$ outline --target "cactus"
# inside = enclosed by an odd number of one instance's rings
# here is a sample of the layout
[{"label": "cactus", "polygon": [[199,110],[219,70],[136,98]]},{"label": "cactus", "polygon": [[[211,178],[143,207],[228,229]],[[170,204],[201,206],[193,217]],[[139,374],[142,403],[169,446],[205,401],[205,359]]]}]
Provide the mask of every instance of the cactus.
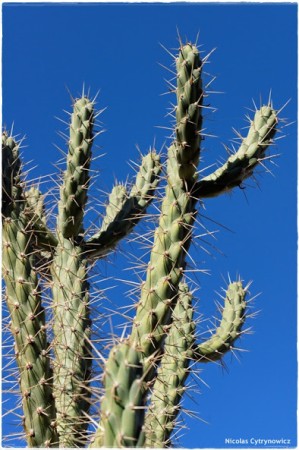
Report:
[{"label": "cactus", "polygon": [[[220,360],[226,352],[230,351],[241,334],[246,317],[246,297],[248,289],[240,280],[230,283],[226,290],[220,323],[211,336],[204,341],[197,339],[192,292],[187,283],[186,264],[200,201],[229,191],[245,181],[264,158],[277,130],[278,116],[270,102],[256,111],[246,137],[242,139],[239,149],[219,168],[202,179],[199,175],[199,168],[205,93],[201,74],[207,58],[202,59],[196,45],[188,43],[180,46],[176,62],[177,81],[174,131],[165,166],[157,152],[153,150],[143,157],[135,180],[129,188],[124,184],[116,184],[110,193],[101,226],[91,234],[86,231],[84,219],[91,176],[92,146],[97,135],[94,130],[96,120],[95,103],[85,95],[74,101],[69,129],[67,161],[61,182],[55,231],[48,226],[43,194],[34,186],[30,186],[23,175],[18,142],[5,131],[2,138],[2,152],[3,275],[19,374],[26,440],[29,447],[169,447],[175,429],[188,376],[197,364]],[[161,205],[161,212],[144,280],[140,289],[140,297],[129,335],[120,339],[112,339],[102,358],[102,398],[96,430],[91,433],[91,424],[96,423],[90,410],[95,401],[93,366],[96,351],[92,338],[92,329],[89,273],[94,264],[114,250],[122,239],[128,236],[146,212],[153,199],[163,171],[166,175],[165,192]],[[49,317],[45,316],[44,291],[53,293]]]}]

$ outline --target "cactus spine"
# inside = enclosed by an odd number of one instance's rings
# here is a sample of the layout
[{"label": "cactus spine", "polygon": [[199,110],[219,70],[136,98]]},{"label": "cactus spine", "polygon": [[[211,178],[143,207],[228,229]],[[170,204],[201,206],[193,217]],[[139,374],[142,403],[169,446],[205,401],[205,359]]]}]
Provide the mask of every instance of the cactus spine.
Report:
[{"label": "cactus spine", "polygon": [[[239,149],[219,168],[204,178],[200,178],[198,170],[202,133],[202,112],[205,96],[202,79],[202,71],[206,60],[201,58],[196,45],[181,45],[176,60],[177,79],[174,139],[168,149],[165,193],[151,253],[130,334],[112,346],[103,366],[103,395],[98,428],[90,439],[90,407],[94,400],[92,377],[93,355],[89,270],[96,261],[106,256],[134,227],[143,216],[154,197],[161,171],[160,156],[153,150],[143,157],[135,181],[129,190],[122,184],[115,185],[110,194],[101,226],[89,237],[84,228],[84,216],[90,179],[90,169],[96,115],[93,101],[84,95],[73,103],[66,168],[62,178],[55,231],[48,228],[42,194],[35,187],[27,188],[22,177],[18,143],[7,132],[3,132],[3,273],[6,290],[6,299],[11,318],[11,329],[15,342],[27,444],[31,447],[169,447],[180,409],[181,399],[186,389],[186,380],[194,365],[201,362],[217,361],[230,349],[241,334],[246,315],[246,289],[240,281],[231,282],[227,289],[219,326],[207,340],[197,342],[192,293],[187,284],[185,270],[199,199],[219,195],[237,186],[250,177],[274,139],[278,121],[276,112],[269,103],[256,111],[247,136],[243,138]],[[50,284],[52,292],[52,322],[46,323],[42,289]],[[53,342],[48,343],[46,328]]]}]

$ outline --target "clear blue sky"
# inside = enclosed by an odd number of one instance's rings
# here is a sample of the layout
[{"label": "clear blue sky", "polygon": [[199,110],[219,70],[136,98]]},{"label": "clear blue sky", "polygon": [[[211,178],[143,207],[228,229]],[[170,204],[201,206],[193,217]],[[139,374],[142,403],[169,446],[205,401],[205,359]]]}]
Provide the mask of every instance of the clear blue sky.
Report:
[{"label": "clear blue sky", "polygon": [[[211,88],[224,94],[212,94],[207,101],[219,110],[204,122],[208,132],[218,136],[204,140],[204,166],[225,157],[222,143],[228,144],[233,135],[232,127],[241,130],[246,124],[243,119],[254,98],[258,104],[260,95],[266,102],[271,89],[275,108],[280,109],[290,97],[292,101],[281,114],[291,122],[297,119],[297,49],[296,22],[297,6],[293,4],[15,4],[4,4],[3,9],[3,123],[9,127],[14,123],[14,132],[27,135],[24,159],[39,167],[32,172],[32,177],[54,172],[53,165],[61,156],[53,144],[64,146],[56,130],[64,131],[64,126],[55,117],[67,118],[62,111],[70,108],[69,89],[74,96],[81,92],[83,83],[90,88],[93,95],[99,90],[98,108],[108,107],[101,117],[106,132],[97,138],[98,152],[107,154],[94,165],[102,170],[96,186],[108,192],[115,178],[123,181],[131,171],[126,162],[137,157],[136,143],[144,153],[154,140],[159,149],[170,132],[157,126],[170,126],[166,113],[170,103],[176,100],[170,95],[161,95],[169,89],[164,81],[172,75],[156,63],[170,66],[171,59],[158,43],[170,49],[177,48],[177,26],[182,37],[193,41],[199,31],[203,51],[208,52],[217,46],[207,70],[218,77]],[[287,134],[271,152],[281,154],[270,167],[274,176],[259,169],[258,185],[249,181],[247,191],[236,190],[232,195],[206,201],[204,215],[229,228],[232,232],[209,221],[205,222],[211,231],[218,229],[216,246],[224,253],[213,251],[211,256],[199,250],[194,252],[199,268],[209,268],[211,275],[198,275],[200,287],[198,294],[200,312],[207,318],[215,314],[214,301],[228,274],[240,273],[245,281],[253,280],[252,295],[263,293],[254,301],[254,309],[262,312],[248,324],[255,334],[245,335],[239,345],[249,351],[239,354],[240,363],[229,355],[225,357],[226,371],[215,365],[203,365],[201,377],[209,386],[199,382],[200,394],[189,390],[195,401],[186,400],[185,407],[197,412],[202,421],[184,416],[189,431],[182,433],[180,446],[212,448],[232,447],[225,444],[225,439],[290,439],[290,446],[296,446],[296,402],[297,398],[296,345],[296,185],[297,147],[296,124],[284,129]],[[132,271],[123,272],[122,268],[128,265],[128,260],[121,255],[111,258],[113,265],[104,262],[98,269],[102,276],[137,280]],[[114,309],[129,302],[124,293],[128,287],[121,284],[109,294]],[[133,245],[121,244],[123,253],[138,252]],[[3,435],[12,431],[12,418],[3,427]]]}]

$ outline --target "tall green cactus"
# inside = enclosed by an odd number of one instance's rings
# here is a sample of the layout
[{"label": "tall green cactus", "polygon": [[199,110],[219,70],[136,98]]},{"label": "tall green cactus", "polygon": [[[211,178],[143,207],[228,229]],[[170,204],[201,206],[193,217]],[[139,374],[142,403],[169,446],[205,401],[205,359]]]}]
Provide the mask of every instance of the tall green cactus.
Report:
[{"label": "tall green cactus", "polygon": [[[195,45],[188,43],[180,46],[176,61],[177,79],[174,138],[169,147],[165,169],[166,183],[159,221],[154,237],[152,250],[130,334],[112,345],[103,365],[103,395],[98,426],[91,436],[90,424],[94,421],[90,414],[94,398],[92,373],[94,354],[93,350],[89,270],[97,260],[104,257],[115,248],[122,238],[126,237],[145,214],[148,206],[154,198],[162,167],[161,157],[153,150],[143,157],[135,181],[129,190],[122,184],[114,186],[110,194],[101,226],[90,237],[84,229],[84,216],[90,179],[95,118],[94,102],[85,96],[74,101],[70,125],[66,166],[62,178],[55,231],[49,228],[42,193],[34,186],[28,186],[23,177],[18,142],[5,131],[2,140],[2,154],[3,274],[6,292],[5,296],[11,319],[11,331],[14,336],[24,416],[24,426],[28,447],[169,447],[189,374],[197,363],[220,360],[241,335],[246,315],[246,289],[240,280],[230,283],[227,289],[220,324],[210,338],[202,342],[196,340],[193,295],[188,286],[185,271],[199,200],[221,194],[243,183],[263,159],[274,138],[278,122],[277,114],[271,104],[262,106],[254,115],[247,135],[236,152],[218,169],[203,178],[198,177],[205,93],[201,74],[205,63]],[[52,290],[51,314],[47,324],[43,303],[43,288]]]},{"label": "tall green cactus", "polygon": [[34,447],[42,445],[46,447],[58,445],[58,438],[55,425],[56,413],[52,395],[53,385],[53,373],[48,355],[49,349],[46,333],[45,314],[41,302],[41,294],[39,284],[39,277],[35,265],[36,261],[33,245],[33,235],[30,231],[30,221],[26,214],[26,203],[21,178],[21,166],[19,152],[19,145],[5,131],[2,136],[3,188],[3,202],[2,206],[3,222],[2,234],[3,275],[6,287],[5,297],[11,318],[11,331],[15,340],[15,353],[20,375],[20,388],[22,399],[22,404],[25,417],[24,426],[28,445]]}]

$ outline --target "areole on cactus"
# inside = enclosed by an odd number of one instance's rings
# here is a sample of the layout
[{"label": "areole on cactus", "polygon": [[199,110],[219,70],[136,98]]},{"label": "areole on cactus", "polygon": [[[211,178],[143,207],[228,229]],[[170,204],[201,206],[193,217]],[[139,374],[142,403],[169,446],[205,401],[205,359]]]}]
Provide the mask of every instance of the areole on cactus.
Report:
[{"label": "areole on cactus", "polygon": [[[28,447],[169,447],[185,389],[186,380],[196,364],[217,361],[232,348],[241,334],[246,315],[246,288],[238,278],[227,287],[220,324],[211,337],[204,341],[197,341],[192,291],[184,274],[200,199],[222,194],[244,183],[263,159],[274,138],[278,122],[277,113],[270,102],[257,110],[252,118],[247,136],[242,141],[239,148],[222,166],[203,178],[199,176],[200,155],[205,94],[202,73],[206,60],[194,44],[180,44],[176,61],[177,78],[174,138],[168,149],[166,165],[154,149],[143,157],[136,177],[129,190],[125,185],[117,184],[111,191],[101,226],[90,236],[84,228],[84,218],[91,175],[92,149],[95,138],[94,127],[96,118],[95,103],[85,95],[74,101],[70,123],[66,167],[61,181],[56,228],[51,230],[47,224],[47,212],[43,202],[43,194],[24,180],[18,142],[5,130],[2,136],[2,156],[3,272],[6,300],[11,319],[11,331],[14,337],[24,418],[25,435]],[[103,397],[96,431],[91,432],[90,407],[93,401],[93,377],[94,347],[92,336],[89,271],[95,262],[114,250],[118,243],[129,234],[146,213],[148,205],[155,199],[155,190],[165,174],[165,189],[158,226],[154,234],[152,249],[130,334],[112,345],[102,368]],[[52,294],[52,319],[47,323],[43,303],[43,290],[46,285]]]}]

